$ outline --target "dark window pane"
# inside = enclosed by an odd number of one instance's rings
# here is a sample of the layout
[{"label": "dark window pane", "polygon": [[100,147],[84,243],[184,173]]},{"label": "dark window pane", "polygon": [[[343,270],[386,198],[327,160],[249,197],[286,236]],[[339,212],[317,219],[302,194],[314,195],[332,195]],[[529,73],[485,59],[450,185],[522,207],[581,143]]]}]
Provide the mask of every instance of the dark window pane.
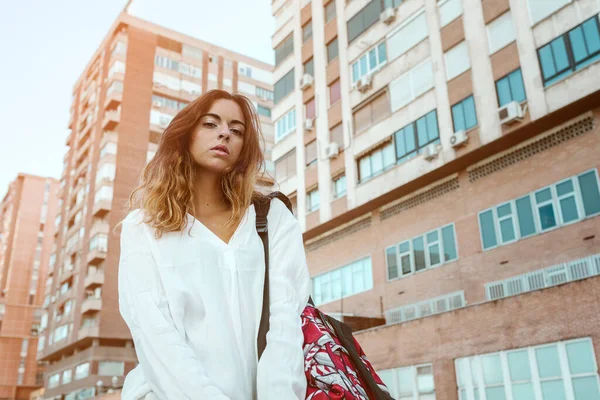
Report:
[{"label": "dark window pane", "polygon": [[381,0],[373,0],[347,22],[348,31],[348,44],[354,40],[375,23],[379,20],[379,16],[381,12]]},{"label": "dark window pane", "polygon": [[275,48],[275,65],[277,65],[293,52],[293,35],[288,36],[282,43]]},{"label": "dark window pane", "polygon": [[533,213],[530,196],[527,196],[516,200],[516,207],[521,237],[525,237],[536,233]]},{"label": "dark window pane", "polygon": [[405,139],[404,137],[405,131],[406,130],[402,129],[395,133],[396,157],[399,158],[403,157],[406,153]]},{"label": "dark window pane", "polygon": [[452,226],[447,226],[442,229],[442,235],[444,255],[444,261],[446,262],[457,259],[456,241],[455,240],[454,230]]},{"label": "dark window pane", "polygon": [[497,89],[499,104],[499,106],[502,106],[508,103],[512,100],[508,78],[504,78],[500,80],[499,80],[496,85]]},{"label": "dark window pane", "polygon": [[546,45],[539,50],[539,56],[543,74],[544,80],[547,80],[554,76],[557,73],[554,63],[551,47],[550,45]]},{"label": "dark window pane", "polygon": [[477,125],[477,120],[474,99],[472,95],[463,101],[464,105],[463,109],[465,116],[465,129],[469,129]]},{"label": "dark window pane", "polygon": [[428,138],[430,142],[439,138],[438,124],[437,119],[437,113],[435,110],[426,115],[427,122],[427,124]]},{"label": "dark window pane", "polygon": [[282,99],[292,92],[294,88],[294,70],[293,67],[290,71],[277,82],[275,83],[274,90],[274,103],[276,104]]},{"label": "dark window pane", "polygon": [[578,27],[569,32],[569,38],[571,43],[571,47],[574,57],[575,63],[578,63],[585,59],[588,55],[588,54],[584,38],[583,31],[582,27]]},{"label": "dark window pane", "polygon": [[596,16],[592,18],[583,24],[583,30],[586,43],[587,47],[588,54],[593,54],[600,51],[600,32],[598,28],[598,21]]},{"label": "dark window pane", "polygon": [[411,124],[409,126],[405,127],[405,133],[406,153],[410,153],[416,150],[415,134],[414,130],[414,126],[415,125]]},{"label": "dark window pane", "polygon": [[539,215],[541,224],[541,229],[544,230],[549,229],[556,226],[556,220],[554,214],[554,209],[552,204],[549,204],[538,208]]},{"label": "dark window pane", "polygon": [[569,68],[569,61],[566,47],[565,42],[562,36],[553,41],[551,44],[552,51],[554,58],[555,64],[557,71],[561,71]]},{"label": "dark window pane", "polygon": [[578,177],[584,207],[585,215],[588,216],[598,213],[600,213],[600,193],[596,176],[595,171],[591,171]]},{"label": "dark window pane", "polygon": [[413,239],[413,247],[415,267],[415,271],[422,270],[426,268],[425,256],[424,241],[422,236],[417,238]]},{"label": "dark window pane", "polygon": [[381,64],[387,61],[387,57],[386,44],[387,43],[383,42],[378,46],[378,52],[379,64]]},{"label": "dark window pane", "polygon": [[454,131],[456,132],[462,130],[466,130],[465,116],[464,115],[463,108],[463,104],[462,102],[452,106],[452,112]]},{"label": "dark window pane", "polygon": [[523,80],[522,79],[522,74],[520,68],[509,75],[509,79],[510,87],[512,95],[512,100],[519,102],[525,101],[526,97]]},{"label": "dark window pane", "polygon": [[398,277],[398,267],[396,253],[396,248],[395,246],[387,249],[386,254],[388,270],[388,279],[393,279]]},{"label": "dark window pane", "polygon": [[338,42],[337,38],[336,38],[327,45],[328,61],[330,61],[334,59],[338,56]]},{"label": "dark window pane", "polygon": [[484,250],[497,245],[497,240],[495,230],[493,213],[490,209],[489,211],[484,212],[479,215],[480,231],[482,236],[483,248]]},{"label": "dark window pane", "polygon": [[428,141],[427,130],[427,122],[425,117],[422,117],[416,121],[417,132],[418,140],[419,147],[423,147]]}]

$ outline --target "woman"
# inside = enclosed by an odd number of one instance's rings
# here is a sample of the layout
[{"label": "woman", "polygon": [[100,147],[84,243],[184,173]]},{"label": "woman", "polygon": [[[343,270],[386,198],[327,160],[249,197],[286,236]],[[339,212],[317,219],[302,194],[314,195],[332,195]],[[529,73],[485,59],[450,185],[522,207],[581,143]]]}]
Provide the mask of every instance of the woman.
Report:
[{"label": "woman", "polygon": [[131,202],[136,209],[127,216],[122,224],[119,276],[119,309],[130,330],[140,364],[127,375],[122,395],[123,399],[157,398],[162,400],[201,399],[220,400],[305,399],[306,381],[303,369],[303,339],[300,315],[309,295],[310,284],[300,227],[281,200],[273,199],[268,216],[270,251],[270,325],[266,348],[259,361],[257,355],[257,335],[261,313],[264,272],[264,248],[255,228],[255,211],[251,201],[260,195],[254,188],[263,163],[259,141],[262,137],[259,119],[250,101],[245,97],[218,90],[207,92],[178,113],[164,132],[156,155],[144,170],[141,185],[132,193]]}]

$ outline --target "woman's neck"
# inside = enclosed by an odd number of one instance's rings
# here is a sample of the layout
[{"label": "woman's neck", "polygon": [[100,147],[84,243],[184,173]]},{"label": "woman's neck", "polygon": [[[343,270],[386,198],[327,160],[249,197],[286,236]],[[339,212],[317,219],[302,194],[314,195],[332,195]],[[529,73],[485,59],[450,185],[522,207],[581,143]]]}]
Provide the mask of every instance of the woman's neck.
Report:
[{"label": "woman's neck", "polygon": [[221,175],[204,173],[197,176],[195,187],[196,187],[194,201],[196,217],[209,216],[227,211],[231,208],[228,205],[222,190],[221,181]]}]

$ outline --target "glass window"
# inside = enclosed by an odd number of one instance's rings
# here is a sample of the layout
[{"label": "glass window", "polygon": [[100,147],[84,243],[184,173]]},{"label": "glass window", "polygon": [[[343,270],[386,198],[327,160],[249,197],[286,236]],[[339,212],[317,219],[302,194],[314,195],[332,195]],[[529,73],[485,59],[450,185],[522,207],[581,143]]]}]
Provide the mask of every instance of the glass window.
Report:
[{"label": "glass window", "polygon": [[497,246],[497,240],[496,236],[494,219],[493,212],[490,210],[484,212],[480,213],[479,217],[480,231],[482,236],[482,240],[483,248],[486,249]]},{"label": "glass window", "polygon": [[296,153],[295,149],[275,161],[275,177],[278,182],[281,182],[290,177],[296,175]]},{"label": "glass window", "polygon": [[452,106],[452,114],[453,118],[454,130],[456,132],[463,130],[467,130],[477,125],[477,118],[475,109],[475,105],[473,95]]},{"label": "glass window", "polygon": [[500,79],[496,83],[496,87],[498,98],[498,102],[500,107],[513,101],[522,102],[526,100],[526,96],[520,68]]},{"label": "glass window", "polygon": [[306,164],[308,166],[316,163],[317,161],[317,143],[316,139],[305,146],[305,150]]},{"label": "glass window", "polygon": [[329,43],[327,45],[327,52],[328,62],[329,62],[337,58],[339,52],[338,45],[338,41],[337,37]]},{"label": "glass window", "polygon": [[293,35],[288,36],[288,37],[275,48],[275,65],[278,65],[289,56],[292,54],[294,49],[293,44]]},{"label": "glass window", "polygon": [[341,123],[330,129],[330,141],[333,142],[337,143],[342,149],[344,145],[343,131],[343,127]]},{"label": "glass window", "polygon": [[600,213],[600,193],[596,171],[589,171],[579,176],[578,181],[581,192],[582,201],[585,215],[590,216]]},{"label": "glass window", "polygon": [[565,34],[560,36],[538,49],[538,55],[543,76],[544,85],[547,86],[562,79],[577,70],[582,68],[599,59],[600,59],[600,30],[598,17],[594,16]]},{"label": "glass window", "polygon": [[88,376],[89,376],[90,363],[88,362],[76,366],[75,373],[75,380],[83,379],[84,378]]},{"label": "glass window", "polygon": [[353,84],[362,77],[368,74],[373,73],[383,66],[387,61],[387,54],[385,41],[369,50],[356,61],[352,64],[353,76]]},{"label": "glass window", "polygon": [[98,365],[98,375],[103,376],[124,376],[124,362],[120,361],[100,361]]},{"label": "glass window", "polygon": [[348,38],[348,42],[349,44],[374,24],[379,21],[379,16],[382,10],[382,5],[381,0],[373,0],[347,22]]},{"label": "glass window", "polygon": [[355,133],[363,132],[378,122],[390,115],[390,109],[387,94],[384,92],[372,100],[367,104],[354,112],[354,125]]},{"label": "glass window", "polygon": [[340,100],[341,96],[341,91],[340,80],[338,79],[329,85],[329,95],[330,105],[334,104],[335,103]]},{"label": "glass window", "polygon": [[335,0],[331,0],[325,7],[325,22],[327,23],[333,20],[336,16],[336,11]]},{"label": "glass window", "polygon": [[307,208],[308,212],[312,212],[318,210],[320,204],[319,193],[318,189],[310,190],[307,194]]},{"label": "glass window", "polygon": [[309,75],[314,76],[314,62],[312,58],[304,64],[304,73]]},{"label": "glass window", "polygon": [[302,29],[303,35],[303,41],[304,43],[311,39],[312,37],[312,21],[310,21],[305,25],[304,25]]},{"label": "glass window", "polygon": [[274,90],[274,103],[276,104],[288,95],[294,90],[295,81],[294,80],[294,71],[293,67],[290,71],[277,82],[275,83]]},{"label": "glass window", "polygon": [[447,51],[444,56],[446,65],[447,80],[449,81],[465,72],[471,68],[470,59],[468,46],[466,41],[463,41]]},{"label": "glass window", "polygon": [[258,104],[257,109],[258,114],[264,116],[271,118],[271,109],[262,105]]},{"label": "glass window", "polygon": [[346,185],[346,178],[345,174],[343,174],[339,176],[334,180],[334,197],[337,198],[344,196],[346,193],[347,188]]},{"label": "glass window", "polygon": [[458,258],[457,251],[454,229],[452,225],[442,228],[442,237],[444,256],[444,261],[447,262],[454,260]]},{"label": "glass window", "polygon": [[314,98],[310,100],[305,104],[305,117],[308,119],[314,119],[316,115],[316,105],[315,98]]},{"label": "glass window", "polygon": [[437,112],[434,110],[412,123],[396,132],[394,135],[396,150],[396,157],[398,161],[403,160],[408,160],[418,153],[423,147],[431,143],[439,142],[439,133],[437,119]]},{"label": "glass window", "polygon": [[515,201],[518,220],[519,224],[520,234],[521,237],[526,237],[532,235],[536,233],[536,228],[531,203],[531,199],[529,195],[520,198]]}]

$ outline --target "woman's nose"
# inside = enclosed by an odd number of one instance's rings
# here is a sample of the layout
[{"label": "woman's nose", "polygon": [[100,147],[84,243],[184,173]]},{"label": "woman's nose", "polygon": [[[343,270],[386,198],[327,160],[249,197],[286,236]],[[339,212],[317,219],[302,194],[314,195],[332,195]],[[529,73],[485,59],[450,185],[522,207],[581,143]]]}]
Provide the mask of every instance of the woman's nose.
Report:
[{"label": "woman's nose", "polygon": [[228,140],[231,134],[231,133],[227,124],[225,123],[224,123],[220,125],[219,130],[219,137],[224,137]]}]

